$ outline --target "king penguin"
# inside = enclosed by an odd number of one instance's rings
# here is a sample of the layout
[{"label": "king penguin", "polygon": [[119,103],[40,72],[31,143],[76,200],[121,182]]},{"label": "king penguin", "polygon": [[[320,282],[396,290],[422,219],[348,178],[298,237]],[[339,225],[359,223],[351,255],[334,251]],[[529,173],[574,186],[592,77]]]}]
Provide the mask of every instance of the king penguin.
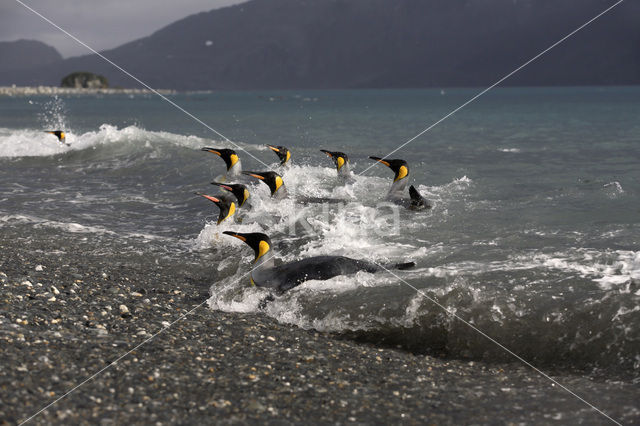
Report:
[{"label": "king penguin", "polygon": [[56,130],[54,131],[45,131],[45,133],[52,134],[56,136],[61,143],[66,145],[68,146],[70,145],[65,142],[66,136],[64,132],[60,130]]},{"label": "king penguin", "polygon": [[205,147],[200,150],[207,152],[215,154],[221,157],[225,162],[227,169],[226,176],[221,177],[217,180],[231,181],[241,175],[241,163],[237,154],[234,150],[230,149],[220,149],[209,147]]},{"label": "king penguin", "polygon": [[424,199],[412,184],[409,188],[409,199],[405,198],[404,192],[408,183],[409,169],[408,164],[405,160],[397,159],[385,159],[378,157],[373,156],[368,157],[389,167],[395,174],[393,183],[387,195],[386,199],[400,205],[402,205],[411,210],[431,209],[432,205],[428,200]]},{"label": "king penguin", "polygon": [[263,233],[239,233],[225,230],[224,234],[232,236],[241,240],[254,250],[255,257],[250,276],[251,284],[260,287],[270,288],[278,293],[282,293],[295,287],[308,280],[326,280],[339,275],[353,274],[359,271],[364,271],[372,273],[390,269],[408,269],[416,265],[412,262],[391,265],[387,268],[366,261],[354,259],[342,256],[316,256],[276,266],[270,237]]},{"label": "king penguin", "polygon": [[330,151],[322,149],[320,151],[328,155],[333,161],[336,167],[338,176],[340,178],[343,180],[351,179],[351,175],[348,156],[342,152],[338,152]]},{"label": "king penguin", "polygon": [[262,172],[244,171],[243,174],[256,178],[264,182],[270,189],[272,198],[281,199],[286,198],[288,194],[286,187],[282,178],[278,173],[272,171]]},{"label": "king penguin", "polygon": [[195,194],[203,197],[214,203],[218,206],[220,210],[217,222],[217,225],[219,225],[224,221],[230,218],[235,214],[236,210],[236,205],[233,201],[229,201],[229,200],[222,197],[219,198],[211,196],[196,192]]},{"label": "king penguin", "polygon": [[250,208],[250,204],[246,202],[250,198],[250,193],[245,185],[241,184],[227,184],[216,182],[211,182],[212,185],[215,185],[229,192],[237,199],[237,207]]},{"label": "king penguin", "polygon": [[291,154],[288,148],[287,148],[283,146],[276,146],[267,144],[266,146],[276,153],[277,154],[279,159],[280,159],[280,166],[283,166],[291,164],[289,162],[291,158]]}]

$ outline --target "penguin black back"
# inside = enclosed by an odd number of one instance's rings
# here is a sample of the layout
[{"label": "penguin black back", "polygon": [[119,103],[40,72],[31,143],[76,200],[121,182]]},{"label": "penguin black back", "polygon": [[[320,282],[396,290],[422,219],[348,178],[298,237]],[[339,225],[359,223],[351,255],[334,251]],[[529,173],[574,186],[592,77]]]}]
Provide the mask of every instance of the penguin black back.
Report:
[{"label": "penguin black back", "polygon": [[271,241],[265,233],[241,233],[226,231],[223,233],[237,238],[249,245],[254,251],[255,258],[251,272],[251,283],[256,286],[270,288],[279,293],[284,292],[299,285],[308,280],[326,280],[339,275],[347,275],[362,271],[373,273],[391,269],[408,269],[416,265],[412,262],[391,265],[385,267],[363,260],[354,259],[342,256],[315,256],[275,266]]}]

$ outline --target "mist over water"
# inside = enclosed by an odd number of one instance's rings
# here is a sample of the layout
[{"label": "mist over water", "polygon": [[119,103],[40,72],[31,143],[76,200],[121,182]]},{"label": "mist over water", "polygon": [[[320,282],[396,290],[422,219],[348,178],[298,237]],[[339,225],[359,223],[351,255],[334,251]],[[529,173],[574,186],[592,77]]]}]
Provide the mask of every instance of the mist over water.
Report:
[{"label": "mist over water", "polygon": [[[559,88],[555,89],[497,89],[391,156],[409,161],[411,182],[435,205],[431,212],[398,211],[397,222],[378,206],[393,180],[393,173],[381,164],[360,175],[372,163],[368,155],[383,156],[474,95],[474,90],[416,90],[182,94],[173,99],[282,175],[291,197],[281,201],[272,200],[265,184],[250,183],[252,210],[238,210],[242,223],[225,222],[216,227],[217,207],[192,192],[219,193],[209,182],[224,172],[224,161],[199,149],[204,146],[234,147],[159,99],[150,96],[128,97],[2,98],[0,104],[0,227],[23,226],[35,235],[42,232],[81,233],[91,239],[107,234],[140,242],[171,257],[196,256],[210,273],[211,309],[254,312],[267,292],[249,286],[247,275],[254,254],[247,246],[221,233],[225,230],[269,233],[279,258],[286,262],[316,255],[341,255],[387,263],[415,261],[416,269],[398,272],[398,276],[536,365],[607,368],[637,379],[640,368],[640,150],[640,90],[636,88]],[[379,344],[400,345],[413,351],[493,361],[510,359],[502,350],[388,273],[360,273],[324,281],[309,281],[271,302],[262,313],[286,323],[340,333]],[[332,163],[319,149],[343,151],[349,155],[355,179],[346,185],[338,180]],[[265,144],[286,145],[292,152],[292,166],[281,170],[276,157]],[[244,170],[263,170],[267,167],[237,148]],[[42,131],[64,129],[70,146],[63,145]],[[331,204],[301,203],[307,197],[341,200]]]}]

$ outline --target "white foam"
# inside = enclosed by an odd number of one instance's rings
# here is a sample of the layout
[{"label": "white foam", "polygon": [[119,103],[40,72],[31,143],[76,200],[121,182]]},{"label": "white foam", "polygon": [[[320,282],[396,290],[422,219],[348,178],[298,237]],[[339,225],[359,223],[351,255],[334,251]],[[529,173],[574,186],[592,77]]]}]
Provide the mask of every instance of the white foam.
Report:
[{"label": "white foam", "polygon": [[622,185],[617,181],[613,181],[603,185],[603,187],[605,190],[608,197],[612,198],[616,198],[622,195],[626,192],[623,189]]},{"label": "white foam", "polygon": [[606,264],[597,266],[602,277],[594,280],[599,283],[600,287],[606,290],[610,289],[617,285],[628,283],[633,280],[640,281],[640,252],[624,251],[617,251],[618,258],[610,265]]},{"label": "white foam", "polygon": [[625,291],[621,284],[626,284],[634,280],[640,280],[640,252],[617,250],[619,251],[599,251],[591,249],[577,249],[565,253],[521,255],[511,258],[517,263],[507,266],[516,269],[536,268],[541,267],[575,273],[584,278],[588,278],[597,283],[604,290],[618,289]]},{"label": "white foam", "polygon": [[[233,221],[227,220],[218,225],[217,226],[215,221],[207,222],[193,243],[192,247],[197,250],[202,250],[214,247],[230,247],[237,246],[238,240],[223,234],[224,231],[234,230],[239,232],[239,225]],[[242,226],[242,232],[264,232],[264,229],[257,223],[247,224]]]},{"label": "white foam", "polygon": [[124,237],[140,238],[147,240],[168,240],[168,238],[144,233],[119,233],[100,226],[93,226],[85,225],[74,222],[68,222],[49,220],[35,216],[14,214],[15,215],[0,215],[0,227],[5,226],[10,226],[16,224],[30,224],[36,227],[42,227],[59,229],[65,232],[86,234],[109,235],[116,235]]},{"label": "white foam", "polygon": [[[640,282],[640,252],[628,251],[600,251],[592,249],[576,249],[565,252],[547,253],[531,252],[515,254],[503,260],[489,261],[466,261],[454,262],[426,268],[422,271],[418,270],[408,271],[409,275],[420,272],[424,276],[429,276],[441,278],[472,276],[501,271],[518,271],[540,269],[558,270],[592,280],[603,290],[615,290],[623,292],[630,292],[628,284],[635,280]],[[426,250],[432,254],[437,253],[437,247],[432,247]]]},{"label": "white foam", "polygon": [[106,229],[101,227],[87,226],[72,222],[51,221],[33,216],[25,215],[0,215],[0,225],[23,224],[32,224],[38,226],[44,226],[54,228],[73,233],[85,233],[108,234],[115,234],[115,233]]},{"label": "white foam", "polygon": [[[69,151],[69,147],[64,145],[59,142],[56,136],[44,133],[44,131],[30,130],[17,130],[0,128],[0,157],[6,157],[45,156],[55,155]],[[67,137],[70,140],[74,138],[70,133]]]}]

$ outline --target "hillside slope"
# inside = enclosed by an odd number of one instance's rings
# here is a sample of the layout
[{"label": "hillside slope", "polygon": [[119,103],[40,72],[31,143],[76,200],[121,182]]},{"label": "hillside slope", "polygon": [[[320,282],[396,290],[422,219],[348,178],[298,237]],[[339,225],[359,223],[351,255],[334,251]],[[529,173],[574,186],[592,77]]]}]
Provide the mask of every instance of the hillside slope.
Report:
[{"label": "hillside slope", "polygon": [[[143,38],[102,53],[154,87],[178,89],[238,89],[480,86],[490,84],[594,16],[613,2],[609,0],[260,0],[254,0],[243,4],[189,16]],[[513,85],[640,84],[640,3],[627,2],[530,66],[507,83]],[[105,75],[113,84],[131,87],[137,84],[93,54],[69,59],[50,66],[20,73],[0,72],[0,84],[58,84],[62,76],[74,71],[89,71]]]}]

